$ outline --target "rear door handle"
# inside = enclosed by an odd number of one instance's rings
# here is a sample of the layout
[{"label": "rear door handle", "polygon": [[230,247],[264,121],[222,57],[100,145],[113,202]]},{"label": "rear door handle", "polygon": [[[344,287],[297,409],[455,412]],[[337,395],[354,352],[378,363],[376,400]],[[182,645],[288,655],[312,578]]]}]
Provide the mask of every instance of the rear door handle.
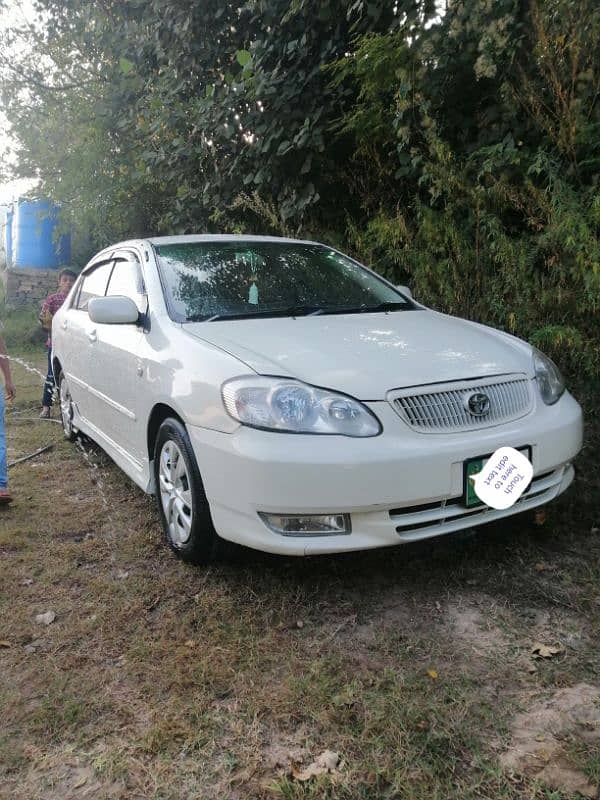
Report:
[{"label": "rear door handle", "polygon": [[68,326],[67,320],[65,318],[62,323],[62,326],[63,330],[66,330]]},{"label": "rear door handle", "polygon": [[88,331],[87,335],[90,342],[96,342],[97,338],[96,330],[94,329],[95,330]]}]

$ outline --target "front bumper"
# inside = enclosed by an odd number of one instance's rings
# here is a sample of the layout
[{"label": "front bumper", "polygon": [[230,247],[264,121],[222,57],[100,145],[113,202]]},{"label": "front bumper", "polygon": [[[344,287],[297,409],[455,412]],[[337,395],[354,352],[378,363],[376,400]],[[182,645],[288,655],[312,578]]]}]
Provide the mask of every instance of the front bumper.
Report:
[{"label": "front bumper", "polygon": [[[423,434],[410,429],[386,402],[368,404],[383,424],[383,434],[369,439],[272,433],[243,427],[229,434],[198,427],[188,428],[211,509],[215,529],[222,538],[268,552],[293,555],[341,552],[390,546],[451,532],[514,514],[546,503],[565,490],[574,478],[571,462],[582,446],[582,416],[580,406],[567,392],[555,406],[545,406],[539,399],[531,413],[514,422],[474,432]],[[504,445],[516,447],[531,445],[534,479],[527,493],[511,508],[501,511],[481,507],[467,510],[460,502],[463,491],[463,464],[466,459],[491,452]],[[350,513],[353,533],[328,536],[283,536],[268,529],[258,516],[258,512],[301,514]]]}]

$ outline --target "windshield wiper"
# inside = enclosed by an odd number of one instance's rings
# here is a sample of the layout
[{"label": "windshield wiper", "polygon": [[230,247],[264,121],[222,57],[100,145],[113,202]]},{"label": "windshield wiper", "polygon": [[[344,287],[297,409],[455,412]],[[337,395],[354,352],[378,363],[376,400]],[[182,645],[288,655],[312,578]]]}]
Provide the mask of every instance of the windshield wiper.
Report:
[{"label": "windshield wiper", "polygon": [[269,309],[253,312],[225,313],[220,313],[208,316],[202,315],[193,315],[187,318],[185,322],[209,322],[221,320],[246,319],[285,316],[315,316],[325,312],[324,308],[312,305],[298,305],[282,308]]},{"label": "windshield wiper", "polygon": [[291,316],[315,316],[324,313],[325,309],[319,306],[303,305],[299,305],[295,306],[292,306],[285,309],[285,313]]},{"label": "windshield wiper", "polygon": [[365,304],[358,306],[329,306],[323,309],[323,313],[330,314],[361,313],[367,313],[391,311],[408,310],[412,308],[410,304],[400,301],[388,301],[370,306]]},{"label": "windshield wiper", "polygon": [[252,319],[254,318],[315,316],[325,314],[366,313],[405,310],[413,308],[410,304],[402,301],[389,301],[370,306],[364,304],[359,306],[327,305],[322,306],[314,305],[298,305],[280,308],[267,309],[253,312],[221,313],[207,316],[198,314],[187,318],[185,322],[209,322],[223,320]]}]

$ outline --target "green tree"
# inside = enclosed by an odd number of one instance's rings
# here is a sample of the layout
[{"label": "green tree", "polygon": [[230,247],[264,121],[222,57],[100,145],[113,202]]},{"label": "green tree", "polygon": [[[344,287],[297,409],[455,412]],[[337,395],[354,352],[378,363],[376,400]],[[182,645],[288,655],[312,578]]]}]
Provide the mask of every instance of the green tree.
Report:
[{"label": "green tree", "polygon": [[599,71],[600,20],[593,0],[449,0],[444,5],[427,0],[399,0],[393,3],[340,0],[325,4],[310,0],[246,0],[240,4],[175,0],[38,0],[39,25],[8,28],[0,45],[0,87],[3,105],[20,144],[19,172],[40,176],[43,192],[69,208],[75,230],[85,231],[87,250],[133,235],[218,230],[309,234],[349,249],[392,279],[413,284],[418,297],[448,311],[487,321],[536,341],[569,367],[598,373],[597,326],[600,273],[598,165],[600,160]]}]

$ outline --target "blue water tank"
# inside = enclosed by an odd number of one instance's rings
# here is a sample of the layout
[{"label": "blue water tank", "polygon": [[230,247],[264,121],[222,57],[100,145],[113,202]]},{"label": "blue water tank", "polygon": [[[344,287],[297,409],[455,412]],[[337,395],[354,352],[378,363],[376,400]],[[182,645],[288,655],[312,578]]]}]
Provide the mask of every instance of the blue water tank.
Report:
[{"label": "blue water tank", "polygon": [[39,199],[37,200],[19,200],[16,205],[12,228],[13,265],[15,269],[55,269],[70,262],[70,234],[64,234],[55,242],[55,231],[59,223],[59,208],[48,200]]},{"label": "blue water tank", "polygon": [[6,263],[7,267],[11,268],[13,261],[13,244],[12,231],[14,212],[13,208],[9,207],[7,211],[5,228],[4,233],[5,241]]}]

